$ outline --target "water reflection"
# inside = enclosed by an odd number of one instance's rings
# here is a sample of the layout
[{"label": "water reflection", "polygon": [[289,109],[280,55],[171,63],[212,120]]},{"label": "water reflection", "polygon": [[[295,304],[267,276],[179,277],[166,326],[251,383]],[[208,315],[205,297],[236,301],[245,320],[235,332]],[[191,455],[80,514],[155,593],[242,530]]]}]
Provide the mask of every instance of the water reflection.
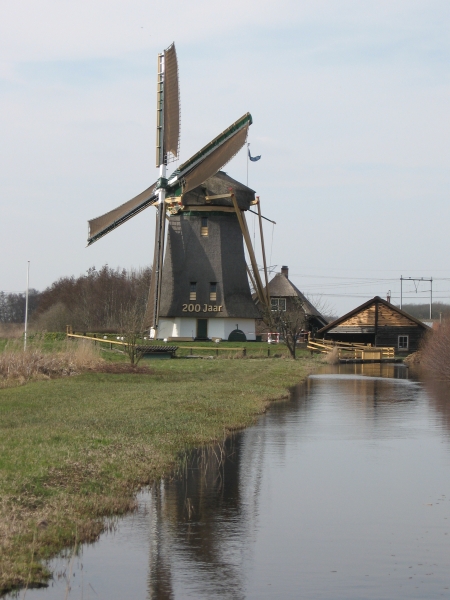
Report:
[{"label": "water reflection", "polygon": [[436,414],[436,423],[448,432],[450,439],[450,387],[447,382],[440,381],[430,378],[424,378],[424,384],[430,403],[430,405],[434,410]]},{"label": "water reflection", "polygon": [[[252,519],[248,514],[250,507],[242,502],[239,480],[242,444],[242,436],[228,438],[220,447],[200,449],[186,458],[184,468],[178,477],[153,488],[151,496],[152,521],[155,525],[151,538],[149,589],[151,599],[175,598],[170,572],[170,565],[175,553],[177,561],[183,562],[183,568],[193,576],[187,578],[186,585],[196,590],[199,595],[208,593],[229,598],[242,598],[243,583],[239,560],[233,560],[233,544],[241,549],[250,534],[249,525]],[[198,571],[208,570],[208,580],[198,576]]]},{"label": "water reflection", "polygon": [[448,595],[450,566],[450,444],[450,411],[449,388],[422,381],[400,365],[367,364],[325,368],[297,388],[289,401],[277,403],[252,427],[226,440],[221,446],[199,450],[187,456],[179,476],[158,485],[142,495],[139,512],[122,520],[115,534],[105,535],[95,546],[86,546],[76,559],[69,589],[65,578],[47,590],[27,592],[27,598],[144,598],[153,599],[274,598],[432,598]]}]

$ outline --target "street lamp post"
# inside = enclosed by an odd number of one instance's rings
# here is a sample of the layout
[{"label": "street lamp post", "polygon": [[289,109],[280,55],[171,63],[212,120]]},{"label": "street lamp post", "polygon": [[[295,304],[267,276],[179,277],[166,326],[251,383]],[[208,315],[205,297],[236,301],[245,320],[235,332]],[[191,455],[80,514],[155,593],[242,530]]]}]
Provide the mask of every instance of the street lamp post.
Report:
[{"label": "street lamp post", "polygon": [[30,261],[28,261],[27,264],[27,278],[26,297],[25,314],[24,335],[24,351],[26,350],[27,340],[27,332],[28,312],[29,290],[29,279]]}]

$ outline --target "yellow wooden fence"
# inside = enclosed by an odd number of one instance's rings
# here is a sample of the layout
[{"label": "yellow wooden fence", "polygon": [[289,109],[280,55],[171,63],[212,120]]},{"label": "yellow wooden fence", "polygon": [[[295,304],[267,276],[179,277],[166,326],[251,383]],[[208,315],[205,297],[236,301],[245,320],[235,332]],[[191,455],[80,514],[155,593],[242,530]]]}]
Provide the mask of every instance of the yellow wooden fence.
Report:
[{"label": "yellow wooden fence", "polygon": [[395,350],[393,347],[376,347],[369,344],[363,344],[323,340],[318,341],[309,339],[307,346],[309,350],[326,354],[331,353],[336,347],[338,350],[338,356],[339,360],[384,360],[394,358]]}]

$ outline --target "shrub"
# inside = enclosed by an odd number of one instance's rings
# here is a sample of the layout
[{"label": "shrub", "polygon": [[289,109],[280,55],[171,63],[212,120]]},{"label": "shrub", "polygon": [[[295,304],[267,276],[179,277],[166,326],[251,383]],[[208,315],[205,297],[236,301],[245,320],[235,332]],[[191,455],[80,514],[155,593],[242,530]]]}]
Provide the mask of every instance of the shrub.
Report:
[{"label": "shrub", "polygon": [[424,340],[421,350],[421,365],[440,379],[450,380],[450,320],[446,319],[437,329],[430,331]]},{"label": "shrub", "polygon": [[58,352],[45,352],[41,343],[30,343],[24,352],[22,344],[9,344],[4,352],[0,353],[0,388],[23,384],[32,380],[68,376],[76,374],[96,367],[103,362],[100,356],[100,351],[91,343],[82,340],[82,342],[68,343]]},{"label": "shrub", "polygon": [[339,364],[339,349],[336,345],[331,351],[326,354],[325,359],[324,359],[327,364],[334,365]]}]

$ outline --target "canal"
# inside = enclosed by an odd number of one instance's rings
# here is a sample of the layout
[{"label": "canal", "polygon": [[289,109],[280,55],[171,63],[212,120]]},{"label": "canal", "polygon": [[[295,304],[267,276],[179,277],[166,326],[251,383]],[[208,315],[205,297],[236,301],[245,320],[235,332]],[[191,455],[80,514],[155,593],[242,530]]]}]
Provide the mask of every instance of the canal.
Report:
[{"label": "canal", "polygon": [[78,599],[259,599],[263,598],[348,600],[357,599],[450,598],[450,389],[414,379],[403,365],[371,365],[328,366],[295,389],[290,400],[274,404],[252,427],[229,438],[219,447],[198,450],[186,457],[179,475],[139,494],[139,510],[123,518],[95,544],[83,546],[78,553],[51,561],[54,579],[46,589],[19,591],[19,596],[29,600]]}]

